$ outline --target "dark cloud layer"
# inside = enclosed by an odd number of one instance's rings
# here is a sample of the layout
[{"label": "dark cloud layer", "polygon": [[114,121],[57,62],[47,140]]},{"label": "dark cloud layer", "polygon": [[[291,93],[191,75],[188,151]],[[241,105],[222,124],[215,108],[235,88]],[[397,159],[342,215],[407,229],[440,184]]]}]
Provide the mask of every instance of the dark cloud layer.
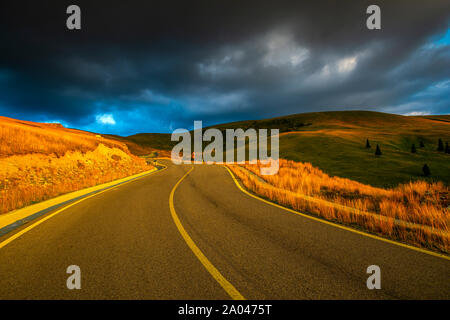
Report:
[{"label": "dark cloud layer", "polygon": [[[0,5],[0,114],[37,121],[62,121],[70,125],[97,131],[127,134],[142,131],[169,131],[178,127],[191,127],[194,120],[203,120],[206,124],[245,119],[255,119],[286,114],[312,111],[366,109],[405,114],[412,113],[450,113],[450,71],[450,1],[440,1],[164,1],[19,1],[2,1]],[[82,31],[68,31],[65,26],[67,6],[75,2],[82,9]],[[366,7],[371,4],[379,4],[382,12],[382,30],[371,31],[366,28]]]}]

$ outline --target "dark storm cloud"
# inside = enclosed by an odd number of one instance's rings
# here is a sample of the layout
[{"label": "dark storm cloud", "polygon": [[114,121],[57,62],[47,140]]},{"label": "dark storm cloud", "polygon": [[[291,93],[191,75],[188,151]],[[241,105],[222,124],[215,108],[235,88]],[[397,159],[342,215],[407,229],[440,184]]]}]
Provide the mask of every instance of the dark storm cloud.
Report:
[{"label": "dark storm cloud", "polygon": [[[82,9],[82,31],[68,31],[65,27],[67,1],[10,1],[1,3],[0,42],[0,114],[41,121],[60,120],[72,125],[93,130],[126,134],[142,131],[168,131],[180,126],[191,127],[193,120],[202,120],[208,124],[245,119],[253,119],[299,112],[352,109],[368,109],[398,113],[422,112],[433,113],[449,113],[450,65],[449,41],[441,39],[449,29],[450,9],[449,1],[430,1],[158,1],[75,1]],[[366,29],[366,7],[377,3],[382,9],[382,30],[372,31]],[[110,115],[116,124],[104,120]]]}]

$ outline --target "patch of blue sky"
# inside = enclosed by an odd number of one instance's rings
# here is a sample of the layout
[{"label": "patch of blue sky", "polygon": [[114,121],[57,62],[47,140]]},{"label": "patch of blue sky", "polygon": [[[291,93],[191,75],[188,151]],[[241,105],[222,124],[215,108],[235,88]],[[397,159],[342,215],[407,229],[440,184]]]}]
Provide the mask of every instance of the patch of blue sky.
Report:
[{"label": "patch of blue sky", "polygon": [[446,31],[442,33],[432,36],[426,46],[428,48],[439,48],[441,47],[450,45],[450,27],[448,27]]},{"label": "patch of blue sky", "polygon": [[98,108],[96,113],[92,114],[78,125],[78,128],[92,132],[116,134],[126,136],[138,133],[151,132],[171,132],[171,125],[174,125],[169,120],[173,118],[177,123],[176,119],[183,113],[184,109],[179,106],[172,105],[168,106],[116,102],[115,104],[110,104],[103,102],[97,102],[93,104]]},{"label": "patch of blue sky", "polygon": [[439,96],[446,97],[450,98],[450,79],[440,81],[432,84],[425,88],[425,89],[418,92],[411,97],[412,98],[433,97]]}]

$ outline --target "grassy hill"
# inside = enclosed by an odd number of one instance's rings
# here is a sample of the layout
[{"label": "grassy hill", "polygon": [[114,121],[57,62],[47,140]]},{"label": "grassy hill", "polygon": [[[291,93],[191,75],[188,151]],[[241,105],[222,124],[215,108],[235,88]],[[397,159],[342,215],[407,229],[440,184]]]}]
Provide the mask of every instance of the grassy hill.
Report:
[{"label": "grassy hill", "polygon": [[445,122],[450,123],[450,115],[432,115],[428,116],[419,116],[422,118],[437,121],[441,121]]},{"label": "grassy hill", "polygon": [[65,128],[59,124],[49,124],[24,121],[4,117],[0,117],[0,214],[37,202],[58,196],[58,195],[118,179],[151,169],[146,161],[131,154],[127,147],[124,143],[92,133],[78,130]]},{"label": "grassy hill", "polygon": [[[310,162],[329,174],[348,178],[376,186],[389,187],[412,180],[424,179],[421,167],[426,163],[430,167],[432,175],[428,180],[439,180],[450,184],[450,155],[442,152],[437,152],[438,139],[450,142],[450,123],[423,118],[412,117],[370,112],[327,112],[294,116],[292,117],[312,122],[311,126],[300,131],[281,134],[280,143],[280,156],[284,158],[297,161]],[[378,157],[374,155],[375,148],[378,143],[383,154]],[[418,153],[411,153],[411,147],[414,142]],[[365,145],[366,139],[370,140],[371,148],[367,149]],[[424,147],[419,147],[422,140]]]},{"label": "grassy hill", "polygon": [[73,129],[66,128],[58,123],[41,123],[19,120],[0,116],[0,158],[16,155],[35,154],[43,154],[47,155],[54,154],[60,156],[64,155],[67,151],[76,151],[85,152],[94,150],[99,144],[103,144],[108,147],[115,148],[128,152],[126,145],[117,141],[105,138],[94,133]]},{"label": "grassy hill", "polygon": [[[309,162],[331,175],[343,177],[380,187],[390,187],[413,180],[424,179],[422,168],[425,163],[429,166],[432,174],[427,180],[444,182],[450,185],[450,155],[437,151],[438,139],[441,138],[444,142],[450,142],[450,116],[406,116],[366,111],[342,111],[338,112],[323,112],[298,114],[270,119],[242,121],[212,126],[219,129],[276,128],[280,129],[280,157],[294,161]],[[174,146],[169,134],[139,134],[122,139],[148,148],[169,150]],[[378,157],[374,155],[377,143],[380,147],[383,154]],[[414,142],[418,153],[411,153],[411,146]],[[365,148],[367,138],[370,142],[371,149]],[[419,146],[422,141],[425,147]]]}]

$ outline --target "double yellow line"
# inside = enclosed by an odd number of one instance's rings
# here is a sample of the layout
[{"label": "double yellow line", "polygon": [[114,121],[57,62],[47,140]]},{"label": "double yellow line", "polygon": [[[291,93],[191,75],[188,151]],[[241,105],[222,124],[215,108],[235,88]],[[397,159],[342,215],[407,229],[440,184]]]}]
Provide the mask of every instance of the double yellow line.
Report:
[{"label": "double yellow line", "polygon": [[[176,189],[189,173],[193,171],[194,167],[192,167],[176,184],[171,191],[169,199],[169,204],[171,215],[179,232],[188,246],[206,269],[211,275],[229,295],[233,300],[246,300],[239,292],[219,271],[207,258],[197,246],[184,228],[179,218],[178,217],[174,207],[174,194]],[[68,205],[46,216],[8,238],[0,243],[0,249],[4,247],[27,232],[35,228],[46,221],[66,210],[90,198],[115,189],[128,183],[136,181],[137,179],[132,180],[99,192],[83,198]],[[164,170],[168,167],[166,167],[154,173],[159,172]],[[141,178],[149,176],[148,175],[141,177]]]}]

